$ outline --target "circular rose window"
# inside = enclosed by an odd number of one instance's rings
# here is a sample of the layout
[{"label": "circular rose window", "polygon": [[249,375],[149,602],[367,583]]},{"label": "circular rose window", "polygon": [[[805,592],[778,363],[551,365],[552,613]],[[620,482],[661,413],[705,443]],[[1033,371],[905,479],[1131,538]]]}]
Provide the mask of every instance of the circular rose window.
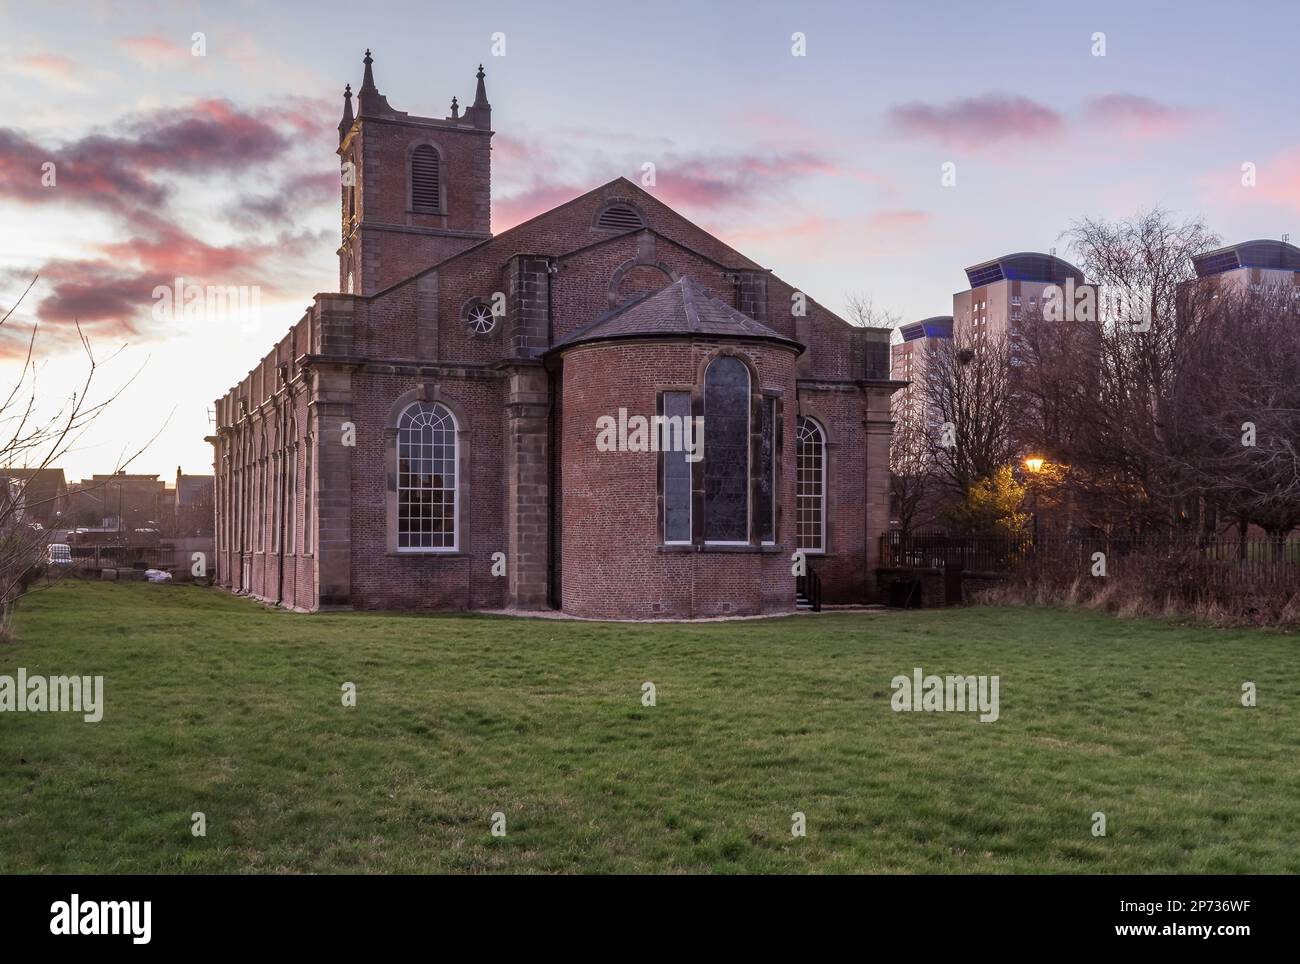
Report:
[{"label": "circular rose window", "polygon": [[495,328],[496,320],[489,306],[482,304],[477,304],[470,308],[466,317],[466,324],[473,333],[480,335],[490,334]]}]

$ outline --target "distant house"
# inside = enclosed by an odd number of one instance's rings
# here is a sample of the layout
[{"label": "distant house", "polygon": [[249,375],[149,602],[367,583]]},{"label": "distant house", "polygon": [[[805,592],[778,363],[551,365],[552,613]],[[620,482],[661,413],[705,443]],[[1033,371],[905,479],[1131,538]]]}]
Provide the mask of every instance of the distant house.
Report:
[{"label": "distant house", "polygon": [[171,503],[166,497],[167,485],[155,474],[131,474],[121,471],[114,474],[96,474],[72,486],[69,509],[70,525],[107,528],[124,531],[140,528],[157,528],[160,520],[170,511]]},{"label": "distant house", "polygon": [[177,536],[211,536],[214,531],[214,475],[185,475],[178,465],[175,486],[172,491],[174,518],[171,534]]},{"label": "distant house", "polygon": [[63,468],[41,468],[37,469],[0,467],[0,477],[14,480],[21,488],[24,518],[29,523],[39,523],[47,528],[58,528],[61,514],[66,507],[68,489]]}]

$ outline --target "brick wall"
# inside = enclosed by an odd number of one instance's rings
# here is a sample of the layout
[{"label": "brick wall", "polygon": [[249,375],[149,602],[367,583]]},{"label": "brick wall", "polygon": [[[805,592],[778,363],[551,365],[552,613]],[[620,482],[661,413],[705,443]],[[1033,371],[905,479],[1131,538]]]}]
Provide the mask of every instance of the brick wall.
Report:
[{"label": "brick wall", "polygon": [[[371,294],[400,281],[490,236],[490,131],[428,118],[393,119],[381,117],[362,117],[339,148],[341,162],[352,162],[356,170],[355,219],[350,221],[343,191],[343,244],[340,253],[340,291],[350,269],[354,276],[354,293]],[[410,197],[410,157],[416,146],[433,146],[439,157],[442,208],[439,213],[415,212]]]},{"label": "brick wall", "polygon": [[791,574],[794,450],[786,443],[779,464],[777,545],[730,547],[681,547],[660,545],[657,453],[597,451],[597,418],[617,415],[621,406],[630,414],[655,415],[659,390],[702,386],[703,366],[720,350],[741,352],[758,373],[757,390],[777,394],[783,401],[783,437],[794,438],[794,353],[774,346],[703,340],[658,341],[583,344],[564,352],[562,446],[563,549],[562,596],[564,610],[578,615],[615,618],[649,618],[742,615],[793,611],[795,578]]}]

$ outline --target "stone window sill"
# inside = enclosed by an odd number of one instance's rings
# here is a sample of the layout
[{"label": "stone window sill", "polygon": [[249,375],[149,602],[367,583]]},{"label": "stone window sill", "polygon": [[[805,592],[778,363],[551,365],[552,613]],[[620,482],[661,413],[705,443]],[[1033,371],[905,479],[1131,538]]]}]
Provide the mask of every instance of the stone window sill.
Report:
[{"label": "stone window sill", "polygon": [[759,545],[661,544],[656,547],[658,553],[669,554],[685,553],[722,554],[781,554],[786,553],[784,547],[777,545]]},{"label": "stone window sill", "polygon": [[385,555],[395,558],[426,558],[430,557],[445,558],[462,558],[468,556],[467,552],[456,550],[442,550],[417,549],[413,550],[389,550]]}]

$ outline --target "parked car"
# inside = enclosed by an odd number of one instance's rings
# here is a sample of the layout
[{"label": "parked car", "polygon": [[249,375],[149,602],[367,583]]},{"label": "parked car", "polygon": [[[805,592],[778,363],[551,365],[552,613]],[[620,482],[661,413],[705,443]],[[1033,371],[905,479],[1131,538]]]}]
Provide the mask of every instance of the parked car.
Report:
[{"label": "parked car", "polygon": [[71,566],[73,562],[70,546],[65,543],[52,543],[47,546],[47,564],[53,566]]}]

